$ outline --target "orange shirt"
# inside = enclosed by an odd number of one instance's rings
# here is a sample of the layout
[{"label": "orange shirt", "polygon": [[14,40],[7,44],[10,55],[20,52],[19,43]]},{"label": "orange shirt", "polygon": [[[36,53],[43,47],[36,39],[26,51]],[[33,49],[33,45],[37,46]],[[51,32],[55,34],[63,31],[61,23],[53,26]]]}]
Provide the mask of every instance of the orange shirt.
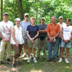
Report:
[{"label": "orange shirt", "polygon": [[47,32],[49,32],[50,36],[53,37],[59,32],[60,32],[60,25],[56,23],[53,27],[53,24],[51,22],[47,27]]}]

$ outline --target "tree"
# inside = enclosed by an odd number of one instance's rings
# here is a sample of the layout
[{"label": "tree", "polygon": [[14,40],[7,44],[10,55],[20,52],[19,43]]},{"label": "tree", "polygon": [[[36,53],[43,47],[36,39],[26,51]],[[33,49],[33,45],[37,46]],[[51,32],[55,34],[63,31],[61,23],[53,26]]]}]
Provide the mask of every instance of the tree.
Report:
[{"label": "tree", "polygon": [[19,16],[22,21],[23,19],[23,11],[22,4],[22,0],[18,0],[18,4]]},{"label": "tree", "polygon": [[3,0],[1,0],[1,22],[3,19]]}]

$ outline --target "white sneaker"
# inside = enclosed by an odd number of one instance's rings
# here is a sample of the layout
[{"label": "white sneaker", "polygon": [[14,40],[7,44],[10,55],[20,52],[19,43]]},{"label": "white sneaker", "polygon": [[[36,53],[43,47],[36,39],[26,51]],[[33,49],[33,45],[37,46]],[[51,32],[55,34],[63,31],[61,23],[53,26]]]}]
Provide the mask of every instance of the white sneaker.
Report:
[{"label": "white sneaker", "polygon": [[33,59],[34,63],[38,63],[37,62],[36,58]]},{"label": "white sneaker", "polygon": [[28,58],[27,63],[30,63],[30,59],[29,60]]},{"label": "white sneaker", "polygon": [[68,59],[65,59],[65,62],[68,63],[69,63]]},{"label": "white sneaker", "polygon": [[22,57],[22,58],[26,57],[26,53],[24,53]]},{"label": "white sneaker", "polygon": [[58,62],[62,62],[62,58],[60,58]]},{"label": "white sneaker", "polygon": [[34,58],[32,52],[30,55],[31,60],[32,59]]}]

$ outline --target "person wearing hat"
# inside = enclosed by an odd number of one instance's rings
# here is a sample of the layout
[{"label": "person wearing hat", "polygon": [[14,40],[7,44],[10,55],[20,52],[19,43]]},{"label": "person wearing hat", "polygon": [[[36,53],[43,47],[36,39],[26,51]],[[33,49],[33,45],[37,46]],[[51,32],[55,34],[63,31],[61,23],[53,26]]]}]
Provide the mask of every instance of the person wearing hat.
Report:
[{"label": "person wearing hat", "polygon": [[37,58],[38,60],[40,55],[41,49],[43,51],[44,59],[46,59],[46,53],[47,41],[47,31],[46,33],[47,24],[45,24],[45,18],[43,16],[41,19],[41,24],[38,25],[39,29],[38,44],[38,49],[37,54]]},{"label": "person wearing hat", "polygon": [[5,50],[6,44],[7,46],[7,62],[10,62],[11,50],[12,47],[10,43],[11,31],[11,30],[13,26],[13,22],[12,22],[7,19],[9,19],[9,15],[6,11],[4,14],[4,19],[1,23],[0,21],[0,35],[2,38],[1,42],[0,55],[0,64],[4,63],[2,62],[3,60]]},{"label": "person wearing hat", "polygon": [[[30,14],[26,13],[24,15],[24,19],[25,20],[21,21],[20,26],[22,27],[23,37],[24,41],[25,41],[23,50],[24,52],[22,58],[26,57],[26,53],[27,45],[27,38],[28,40],[27,33],[27,26],[31,24],[29,19],[29,15]],[[31,57],[33,57],[32,54],[31,52]]]},{"label": "person wearing hat", "polygon": [[13,59],[12,67],[16,67],[15,61],[16,59],[16,64],[17,62],[20,66],[21,63],[18,59],[20,55],[24,42],[22,32],[22,28],[19,26],[21,21],[20,18],[16,18],[15,21],[16,25],[12,28],[12,31],[10,43],[11,43],[15,52]]},{"label": "person wearing hat", "polygon": [[[59,18],[59,23],[58,23],[60,26],[60,33],[58,39],[58,46],[60,45],[61,41],[61,31],[62,27],[66,25],[63,21],[63,17],[61,15]],[[61,46],[60,48],[60,53],[61,51]],[[57,53],[57,58],[58,56],[58,51]],[[58,48],[59,51],[59,47]]]}]

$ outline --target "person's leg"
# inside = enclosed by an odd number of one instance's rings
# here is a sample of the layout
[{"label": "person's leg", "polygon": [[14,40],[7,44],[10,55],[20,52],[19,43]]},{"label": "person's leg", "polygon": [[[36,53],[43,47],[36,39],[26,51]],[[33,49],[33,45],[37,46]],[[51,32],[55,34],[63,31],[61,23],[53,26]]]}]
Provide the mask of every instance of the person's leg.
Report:
[{"label": "person's leg", "polygon": [[60,43],[60,39],[62,38],[58,37],[58,46],[57,55],[58,57],[58,52],[60,45],[59,47]]},{"label": "person's leg", "polygon": [[66,57],[65,62],[68,63],[69,63],[68,58],[69,54],[69,50],[71,47],[71,41],[70,41],[66,43]]},{"label": "person's leg", "polygon": [[61,54],[60,58],[64,57],[63,56],[64,48],[62,46],[61,50]]},{"label": "person's leg", "polygon": [[36,56],[36,48],[33,48],[34,60],[33,58],[34,63],[37,63]]},{"label": "person's leg", "polygon": [[[22,50],[23,44],[20,45],[19,43],[19,56],[21,55],[20,54]],[[20,66],[21,64],[21,63],[18,58],[20,58],[18,57],[16,60],[16,61]]]},{"label": "person's leg", "polygon": [[26,53],[27,45],[27,39],[24,39],[24,45],[23,50],[24,52],[22,57],[24,57],[22,58],[26,57]]},{"label": "person's leg", "polygon": [[28,49],[28,58],[27,63],[30,63],[30,53],[32,52],[32,48],[30,46]]},{"label": "person's leg", "polygon": [[66,48],[66,59],[68,59],[69,53],[69,49],[71,48]]},{"label": "person's leg", "polygon": [[[19,44],[19,54],[21,53],[23,46],[23,44]],[[19,55],[19,56],[20,56],[21,55]]]},{"label": "person's leg", "polygon": [[6,44],[7,43],[2,40],[1,41],[1,45],[0,52],[0,64],[2,64],[2,59],[3,61],[4,53]]},{"label": "person's leg", "polygon": [[30,53],[32,52],[32,48],[29,48],[28,51],[28,56],[30,59]]},{"label": "person's leg", "polygon": [[49,61],[48,59],[49,62],[52,58],[52,51],[53,43],[48,41],[48,57]]},{"label": "person's leg", "polygon": [[38,39],[38,44],[37,42],[38,46],[37,57],[38,58],[39,58],[41,50],[42,45],[42,41],[41,43],[40,39]]},{"label": "person's leg", "polygon": [[46,38],[41,42],[43,42],[42,45],[43,49],[43,53],[45,60],[46,58],[46,52],[47,42],[47,38]]},{"label": "person's leg", "polygon": [[11,54],[12,46],[10,43],[10,42],[7,42],[7,61],[11,62],[10,61]]},{"label": "person's leg", "polygon": [[13,60],[13,64],[15,64],[15,60],[18,59],[19,55],[19,47],[16,47],[16,45],[13,45],[13,47],[14,51],[15,51]]},{"label": "person's leg", "polygon": [[34,57],[33,61],[35,62],[33,63],[37,63],[36,56],[36,51],[37,43],[37,39],[33,41],[35,42],[32,44],[32,45]]},{"label": "person's leg", "polygon": [[33,48],[34,59],[35,57],[36,59],[36,48]]}]

